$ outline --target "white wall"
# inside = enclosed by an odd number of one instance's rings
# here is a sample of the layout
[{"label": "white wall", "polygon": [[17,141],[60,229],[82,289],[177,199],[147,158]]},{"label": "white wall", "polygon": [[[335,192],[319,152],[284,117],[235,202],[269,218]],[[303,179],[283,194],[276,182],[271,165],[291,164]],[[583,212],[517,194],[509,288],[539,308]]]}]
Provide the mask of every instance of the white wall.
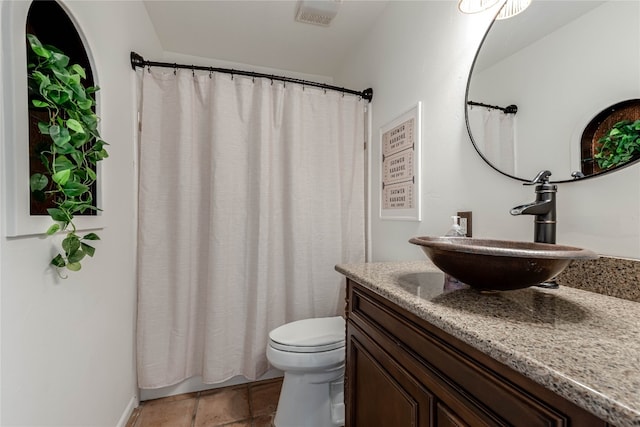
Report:
[{"label": "white wall", "polygon": [[[69,10],[84,34],[95,61],[96,72],[101,89],[99,93],[102,136],[109,142],[110,158],[104,162],[102,180],[106,228],[101,230],[95,258],[83,261],[83,271],[70,274],[69,280],[61,280],[46,266],[51,258],[52,242],[36,237],[8,239],[4,234],[0,242],[1,340],[1,426],[123,426],[134,404],[137,391],[134,357],[136,287],[135,276],[135,162],[134,137],[135,133],[133,72],[128,62],[131,49],[145,55],[159,57],[162,52],[142,2],[84,1],[67,1],[62,5]],[[3,24],[6,24],[8,10],[28,7],[28,3],[0,0]],[[0,28],[2,37],[7,36],[7,25]],[[3,72],[8,65],[4,55],[1,63]],[[6,212],[0,209],[0,216],[3,220]],[[3,208],[11,208],[2,200]]]},{"label": "white wall", "polygon": [[[534,200],[533,189],[499,174],[484,163],[474,150],[467,134],[464,119],[465,88],[470,67],[477,48],[492,18],[492,12],[466,16],[458,12],[455,1],[392,1],[358,50],[349,60],[336,78],[340,85],[374,88],[372,130],[372,195],[371,200],[373,261],[416,259],[423,257],[419,249],[406,241],[415,235],[441,235],[448,229],[451,215],[460,210],[473,210],[474,236],[521,240],[533,240],[533,216],[512,217],[508,212],[511,207]],[[557,197],[558,219],[558,243],[587,247],[603,255],[640,259],[640,166],[635,165],[614,174],[580,182],[560,185]],[[379,220],[379,128],[418,102],[423,101],[422,223]]]}]

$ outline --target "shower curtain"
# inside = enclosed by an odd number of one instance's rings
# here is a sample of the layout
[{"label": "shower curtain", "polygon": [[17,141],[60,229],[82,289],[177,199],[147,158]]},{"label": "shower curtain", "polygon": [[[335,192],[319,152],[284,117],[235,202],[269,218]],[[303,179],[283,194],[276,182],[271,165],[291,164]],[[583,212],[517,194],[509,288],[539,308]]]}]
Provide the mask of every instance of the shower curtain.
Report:
[{"label": "shower curtain", "polygon": [[515,153],[515,146],[516,142],[515,129],[516,123],[514,114],[507,114],[500,110],[488,108],[480,106],[469,106],[469,119],[474,141],[487,160],[499,169],[512,175],[516,174]]},{"label": "shower curtain", "polygon": [[340,298],[343,279],[333,268],[336,263],[364,261],[364,101],[355,96],[266,79],[254,79],[218,73],[200,75],[189,70],[168,70],[147,69],[138,71],[141,121],[139,152],[138,311],[137,348],[139,387],[156,388],[171,385],[193,376],[201,376],[204,383],[218,383],[240,374],[253,380],[269,369],[265,354],[269,330],[301,318],[332,316],[342,312],[345,303]]}]

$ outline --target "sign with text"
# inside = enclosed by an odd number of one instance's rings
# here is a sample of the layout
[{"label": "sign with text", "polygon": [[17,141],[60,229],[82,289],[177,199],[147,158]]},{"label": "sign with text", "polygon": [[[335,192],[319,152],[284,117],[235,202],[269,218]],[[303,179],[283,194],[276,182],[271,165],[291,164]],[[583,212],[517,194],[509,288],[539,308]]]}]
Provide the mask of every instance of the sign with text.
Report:
[{"label": "sign with text", "polygon": [[420,181],[419,171],[420,159],[420,119],[421,103],[417,105],[385,126],[380,129],[381,150],[381,183],[380,218],[385,219],[410,220],[421,220],[419,199],[420,195],[419,189]]}]

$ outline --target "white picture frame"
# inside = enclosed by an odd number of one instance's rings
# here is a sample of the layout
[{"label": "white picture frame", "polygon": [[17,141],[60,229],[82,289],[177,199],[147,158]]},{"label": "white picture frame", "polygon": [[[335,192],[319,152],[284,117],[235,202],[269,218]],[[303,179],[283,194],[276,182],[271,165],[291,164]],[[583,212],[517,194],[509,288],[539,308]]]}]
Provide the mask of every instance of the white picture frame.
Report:
[{"label": "white picture frame", "polygon": [[421,102],[417,102],[417,104],[388,123],[380,128],[379,136],[380,142],[379,150],[380,180],[379,184],[380,210],[380,219],[388,220],[421,221]]}]

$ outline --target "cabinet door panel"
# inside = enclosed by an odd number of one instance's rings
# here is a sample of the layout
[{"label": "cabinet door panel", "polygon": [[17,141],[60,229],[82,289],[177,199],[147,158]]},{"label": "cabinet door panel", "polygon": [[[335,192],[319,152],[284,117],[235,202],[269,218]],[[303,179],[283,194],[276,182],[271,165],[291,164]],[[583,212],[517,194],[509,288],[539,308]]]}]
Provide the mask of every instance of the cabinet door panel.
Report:
[{"label": "cabinet door panel", "polygon": [[352,404],[347,405],[346,427],[371,427],[375,426],[386,427],[427,427],[432,425],[431,421],[433,401],[432,395],[411,377],[409,373],[401,367],[382,350],[365,336],[348,327],[349,334],[348,347],[349,362],[346,374],[346,389],[348,401]]}]

